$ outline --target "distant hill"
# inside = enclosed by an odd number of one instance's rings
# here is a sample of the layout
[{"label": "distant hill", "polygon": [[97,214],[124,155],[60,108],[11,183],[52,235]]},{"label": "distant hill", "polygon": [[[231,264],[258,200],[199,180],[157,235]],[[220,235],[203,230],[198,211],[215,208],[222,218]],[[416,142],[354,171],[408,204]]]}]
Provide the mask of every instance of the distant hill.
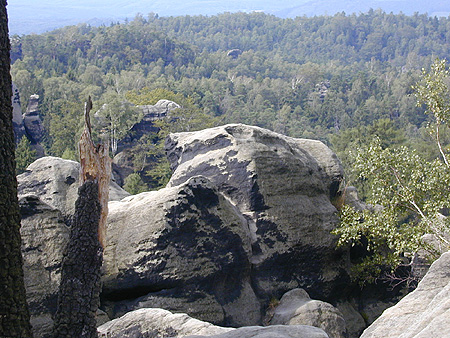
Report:
[{"label": "distant hill", "polygon": [[132,18],[138,13],[142,13],[145,17],[150,11],[162,16],[199,15],[212,15],[223,12],[242,12],[261,11],[283,17],[325,15],[333,15],[338,12],[355,13],[364,13],[371,9],[381,9],[388,12],[411,14],[415,12],[426,13],[432,16],[448,16],[450,12],[450,2],[445,0],[356,0],[280,0],[276,1],[260,0],[153,0],[130,1],[116,0],[69,0],[61,1],[39,0],[15,0],[8,3],[10,34],[19,34],[39,33],[67,25],[74,25],[80,23],[88,23],[92,25],[108,24],[114,21],[122,21],[126,18]]}]

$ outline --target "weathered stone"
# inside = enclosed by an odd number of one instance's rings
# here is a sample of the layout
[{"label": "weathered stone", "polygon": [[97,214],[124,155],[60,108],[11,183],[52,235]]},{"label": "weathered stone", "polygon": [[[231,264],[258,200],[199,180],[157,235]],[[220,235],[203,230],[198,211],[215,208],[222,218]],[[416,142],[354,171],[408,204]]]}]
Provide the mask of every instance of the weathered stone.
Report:
[{"label": "weathered stone", "polygon": [[406,296],[396,305],[388,309],[370,326],[365,330],[361,338],[416,338],[445,337],[450,330],[450,251],[442,255],[438,260],[433,263],[428,272],[419,284],[416,290]]},{"label": "weathered stone", "polygon": [[344,318],[340,311],[330,304],[325,302],[311,299],[305,290],[301,289],[295,289],[284,294],[276,308],[270,323],[272,325],[306,325],[318,327],[324,330],[330,338],[342,338],[346,337],[346,327]]},{"label": "weathered stone", "polygon": [[209,323],[198,320],[190,317],[186,314],[181,313],[173,314],[169,311],[157,308],[146,308],[137,310],[130,312],[119,318],[113,320],[104,324],[98,328],[99,337],[116,338],[154,337],[183,337],[187,335],[199,334],[204,335],[212,335],[227,332],[233,330],[232,328],[226,328],[215,326]]},{"label": "weathered stone", "polygon": [[64,222],[64,217],[60,211],[46,204],[35,195],[20,196],[19,202],[21,213],[21,224],[22,252],[24,259],[24,278],[31,317],[31,323],[33,327],[34,337],[50,337],[53,324],[52,315],[56,309],[57,297],[60,279],[62,256],[69,237],[69,228]]},{"label": "weathered stone", "polygon": [[260,338],[330,338],[322,329],[316,327],[303,325],[293,325],[289,326],[277,325],[276,326],[264,327],[260,327],[256,326],[252,327],[243,327],[224,333],[216,335],[205,335],[185,336],[185,338]]},{"label": "weathered stone", "polygon": [[31,95],[28,104],[26,112],[23,115],[23,122],[25,129],[26,134],[31,143],[31,147],[36,150],[37,157],[43,157],[45,153],[44,149],[40,143],[44,135],[44,126],[40,116],[39,105],[39,95]]},{"label": "weathered stone", "polygon": [[[184,311],[196,318],[222,324],[243,324],[244,320],[254,324],[260,321],[260,304],[250,285],[250,241],[247,223],[238,210],[203,177],[194,177],[179,186],[149,192],[129,197],[117,202],[111,202],[108,220],[107,245],[104,255],[104,266],[105,270],[103,298],[109,314],[115,317],[119,314],[144,306],[161,306],[174,311]],[[246,315],[243,319],[242,311],[246,311]]]},{"label": "weathered stone", "polygon": [[[46,204],[61,211],[65,217],[70,217],[74,214],[75,201],[77,197],[80,163],[55,157],[43,157],[30,164],[26,172],[18,176],[18,192],[19,196],[30,194],[38,197]],[[113,182],[111,182],[110,189],[110,200],[119,200],[130,195]]]},{"label": "weathered stone", "polygon": [[321,142],[312,140],[294,139],[261,128],[242,125],[228,125],[190,133],[171,134],[165,143],[168,157],[174,172],[168,186],[176,186],[196,175],[204,175],[225,195],[231,200],[248,220],[252,242],[253,282],[259,296],[268,300],[271,296],[280,297],[284,292],[297,287],[305,288],[314,298],[329,299],[334,296],[336,288],[343,288],[341,277],[346,275],[347,255],[345,250],[339,251],[335,250],[336,238],[329,233],[337,224],[336,210],[331,201],[340,197],[339,187],[343,175],[342,168],[335,154]]},{"label": "weathered stone", "polygon": [[12,87],[12,91],[13,95],[12,96],[13,118],[13,126],[16,143],[18,143],[25,133],[25,130],[23,120],[21,107],[20,94],[18,89],[13,82]]}]

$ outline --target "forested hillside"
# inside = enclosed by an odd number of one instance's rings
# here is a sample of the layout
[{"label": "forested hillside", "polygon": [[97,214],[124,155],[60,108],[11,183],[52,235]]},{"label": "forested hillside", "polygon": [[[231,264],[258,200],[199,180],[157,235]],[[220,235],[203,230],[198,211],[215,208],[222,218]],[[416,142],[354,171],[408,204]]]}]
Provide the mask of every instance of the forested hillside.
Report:
[{"label": "forested hillside", "polygon": [[[12,70],[13,80],[21,92],[23,104],[30,94],[40,94],[41,110],[47,132],[46,145],[48,154],[75,158],[75,143],[84,100],[91,94],[97,109],[104,103],[130,101],[135,104],[155,103],[159,99],[178,99],[191,116],[200,116],[196,123],[169,129],[193,129],[210,124],[238,122],[264,127],[292,136],[319,139],[332,146],[345,159],[345,150],[365,140],[376,131],[389,143],[412,142],[428,154],[426,126],[427,120],[423,107],[416,107],[416,99],[410,95],[423,67],[428,67],[434,58],[450,58],[450,18],[436,18],[425,15],[395,15],[372,10],[365,14],[306,17],[283,19],[261,13],[227,13],[211,17],[201,16],[161,17],[152,14],[147,17],[139,16],[125,24],[97,27],[83,25],[66,27],[43,35],[12,36]],[[126,130],[130,121],[139,121],[139,116],[135,114],[116,128]]]}]

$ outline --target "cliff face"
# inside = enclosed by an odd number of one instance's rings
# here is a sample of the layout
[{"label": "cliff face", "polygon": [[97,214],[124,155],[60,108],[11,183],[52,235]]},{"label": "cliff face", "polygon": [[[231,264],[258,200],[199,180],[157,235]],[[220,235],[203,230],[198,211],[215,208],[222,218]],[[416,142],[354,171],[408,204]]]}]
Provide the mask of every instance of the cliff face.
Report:
[{"label": "cliff face", "polygon": [[[125,192],[115,185],[111,188],[113,200],[109,206],[107,245],[104,256],[102,307],[112,319],[136,309],[147,307],[158,307],[177,312],[184,312],[196,318],[222,325],[240,326],[261,324],[270,301],[295,288],[303,288],[314,298],[336,303],[348,297],[348,251],[335,249],[336,238],[330,235],[338,220],[333,202],[340,197],[339,185],[342,179],[342,169],[336,157],[322,142],[289,138],[260,128],[241,125],[228,125],[196,132],[170,135],[167,141],[167,151],[174,173],[168,186],[160,190],[127,197]],[[78,163],[54,158],[42,158],[31,165],[26,173],[19,176],[19,192],[22,203],[24,245],[23,249],[27,270],[27,286],[30,290],[35,330],[41,330],[36,336],[45,338],[55,300],[55,291],[59,282],[60,256],[66,241],[78,184]]]}]

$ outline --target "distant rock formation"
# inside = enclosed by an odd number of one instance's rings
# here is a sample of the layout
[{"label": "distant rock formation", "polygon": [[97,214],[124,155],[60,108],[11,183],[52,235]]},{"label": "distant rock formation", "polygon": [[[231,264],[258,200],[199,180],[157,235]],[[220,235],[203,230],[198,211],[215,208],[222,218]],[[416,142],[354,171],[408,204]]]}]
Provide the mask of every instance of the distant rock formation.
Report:
[{"label": "distant rock formation", "polygon": [[22,116],[25,133],[31,144],[31,148],[36,151],[36,157],[39,158],[45,156],[45,152],[44,149],[40,143],[42,141],[44,134],[44,128],[43,123],[40,116],[39,103],[39,95],[31,95],[28,104],[26,112]]},{"label": "distant rock formation", "polygon": [[416,290],[406,296],[396,305],[388,309],[370,326],[365,330],[361,338],[418,338],[441,337],[448,337],[450,329],[450,251],[442,255],[438,260],[434,262],[425,276],[419,284]]},{"label": "distant rock formation", "polygon": [[131,156],[129,148],[133,147],[137,141],[145,135],[159,132],[159,128],[155,126],[154,122],[164,118],[172,111],[181,107],[179,104],[169,100],[160,100],[154,105],[142,105],[137,107],[142,110],[143,116],[142,120],[133,126],[127,136],[119,142],[118,147],[119,153],[113,158],[113,171],[114,177],[117,183],[122,186],[127,176],[136,171],[133,161],[133,156]]},{"label": "distant rock formation", "polygon": [[242,54],[242,50],[238,49],[232,49],[227,52],[227,56],[232,57],[234,59],[235,59]]},{"label": "distant rock formation", "polygon": [[23,122],[21,106],[20,95],[18,88],[16,87],[14,83],[12,85],[12,90],[13,94],[12,98],[13,116],[13,124],[14,132],[16,143],[17,144],[24,135],[25,131]]}]

